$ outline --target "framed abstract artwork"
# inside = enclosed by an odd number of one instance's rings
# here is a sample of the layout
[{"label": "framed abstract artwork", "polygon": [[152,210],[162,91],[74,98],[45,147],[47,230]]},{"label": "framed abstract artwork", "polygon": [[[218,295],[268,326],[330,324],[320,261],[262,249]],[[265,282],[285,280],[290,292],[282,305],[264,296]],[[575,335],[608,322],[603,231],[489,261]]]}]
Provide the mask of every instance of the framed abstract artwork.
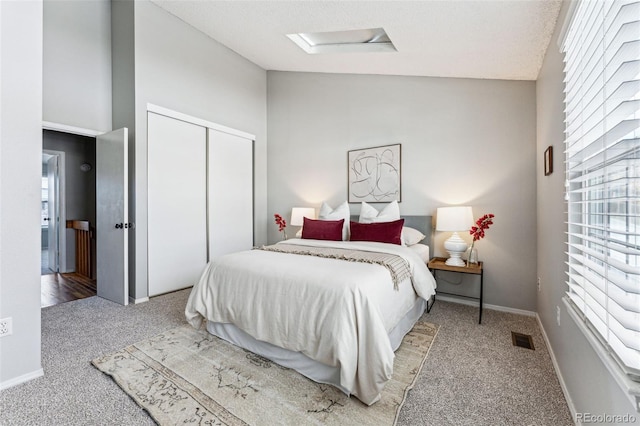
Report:
[{"label": "framed abstract artwork", "polygon": [[401,144],[389,145],[348,151],[348,199],[349,203],[366,202],[382,202],[401,201]]}]

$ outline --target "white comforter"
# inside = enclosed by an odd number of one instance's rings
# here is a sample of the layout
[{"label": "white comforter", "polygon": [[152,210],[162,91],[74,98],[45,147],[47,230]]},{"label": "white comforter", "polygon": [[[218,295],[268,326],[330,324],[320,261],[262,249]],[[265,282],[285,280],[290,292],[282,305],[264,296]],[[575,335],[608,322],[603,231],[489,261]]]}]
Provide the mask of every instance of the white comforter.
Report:
[{"label": "white comforter", "polygon": [[279,243],[343,248],[390,253],[402,256],[409,262],[413,277],[413,287],[410,280],[403,281],[395,291],[389,271],[383,266],[310,256],[255,250],[240,252],[224,256],[209,263],[190,295],[185,312],[188,322],[198,329],[204,319],[222,323],[232,323],[253,337],[293,351],[301,352],[313,359],[327,365],[340,368],[340,380],[343,387],[367,404],[376,402],[384,385],[392,375],[394,354],[387,334],[415,303],[418,296],[428,300],[435,292],[435,282],[424,263],[416,253],[403,246],[369,242],[344,242],[293,239]]}]

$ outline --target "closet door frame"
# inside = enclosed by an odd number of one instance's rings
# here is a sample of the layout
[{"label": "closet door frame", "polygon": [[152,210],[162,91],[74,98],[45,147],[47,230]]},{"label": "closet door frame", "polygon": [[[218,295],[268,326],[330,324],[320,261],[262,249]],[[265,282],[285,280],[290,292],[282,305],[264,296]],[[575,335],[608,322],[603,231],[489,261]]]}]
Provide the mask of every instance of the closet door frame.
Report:
[{"label": "closet door frame", "polygon": [[[206,233],[207,261],[211,260],[210,246],[211,248],[209,219],[210,215],[209,210],[212,202],[216,201],[210,199],[211,192],[209,186],[209,161],[208,157],[211,143],[209,136],[211,130],[225,133],[245,139],[251,142],[252,152],[251,166],[252,172],[251,176],[252,184],[252,194],[254,184],[253,163],[254,165],[253,154],[253,147],[255,143],[255,135],[215,123],[150,103],[147,103],[147,114],[153,113],[206,128],[207,139],[206,143],[207,159],[206,170],[207,174],[206,207],[207,226]],[[147,237],[147,277],[149,277],[149,254],[148,236]],[[254,203],[252,199],[252,211],[251,217],[255,220],[253,213]],[[151,297],[150,286],[147,282],[148,293]],[[252,234],[253,236],[254,223],[251,223]],[[149,182],[148,177],[147,175],[147,182]]]},{"label": "closet door frame", "polygon": [[148,103],[147,106],[147,111],[162,115],[211,129],[238,136],[253,141],[256,139],[255,135],[238,130],[195,117],[163,107]]}]

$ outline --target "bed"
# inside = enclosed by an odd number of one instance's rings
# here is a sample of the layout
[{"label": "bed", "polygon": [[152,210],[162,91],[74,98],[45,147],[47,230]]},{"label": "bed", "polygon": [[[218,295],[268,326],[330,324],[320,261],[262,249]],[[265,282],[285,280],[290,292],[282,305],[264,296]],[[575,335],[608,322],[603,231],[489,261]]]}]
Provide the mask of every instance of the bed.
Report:
[{"label": "bed", "polygon": [[[413,247],[366,241],[327,241],[304,239],[290,239],[269,247],[230,254],[210,262],[190,294],[185,312],[188,322],[198,329],[204,324],[210,333],[284,366],[295,370],[317,382],[330,384],[370,405],[378,400],[382,389],[393,373],[394,352],[424,311],[428,300],[435,294],[435,282],[424,261],[424,249],[420,255]],[[324,256],[300,254],[312,250],[351,253],[402,260],[410,275],[394,274],[387,264],[350,261]],[[427,235],[426,242],[430,242],[431,216],[405,216],[405,224],[418,229]]]}]

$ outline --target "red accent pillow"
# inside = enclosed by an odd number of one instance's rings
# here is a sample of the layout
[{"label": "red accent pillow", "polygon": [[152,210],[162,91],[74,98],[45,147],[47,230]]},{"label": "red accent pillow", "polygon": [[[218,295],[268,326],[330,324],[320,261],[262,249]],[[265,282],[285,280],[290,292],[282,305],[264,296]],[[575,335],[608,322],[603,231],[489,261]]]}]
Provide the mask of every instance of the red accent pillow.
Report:
[{"label": "red accent pillow", "polygon": [[401,245],[402,243],[401,239],[402,229],[404,223],[404,219],[399,219],[399,220],[388,222],[381,222],[365,224],[351,221],[350,223],[351,231],[350,241],[367,241],[387,243]]},{"label": "red accent pillow", "polygon": [[326,220],[314,220],[303,217],[302,239],[330,240],[333,241],[342,241],[342,235],[344,219],[334,221]]}]

